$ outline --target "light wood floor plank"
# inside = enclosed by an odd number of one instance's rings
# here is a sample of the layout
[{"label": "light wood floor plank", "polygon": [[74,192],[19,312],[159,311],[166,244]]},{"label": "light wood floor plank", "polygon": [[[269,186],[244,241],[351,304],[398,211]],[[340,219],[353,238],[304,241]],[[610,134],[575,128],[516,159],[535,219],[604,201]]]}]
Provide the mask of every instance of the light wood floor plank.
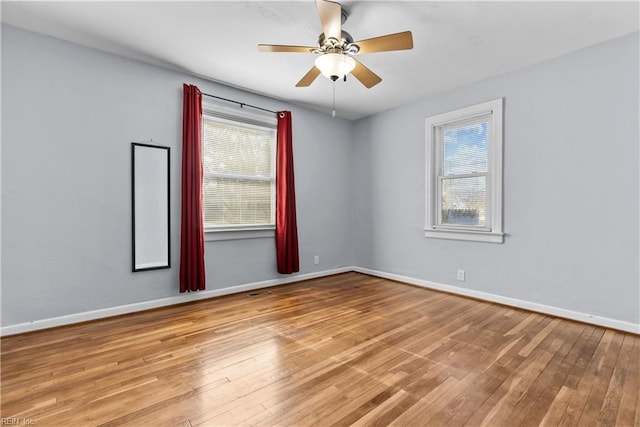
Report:
[{"label": "light wood floor plank", "polygon": [[640,426],[640,336],[428,290],[354,272],[269,289],[257,296],[239,294],[10,337],[1,338],[1,391],[0,414],[3,418],[29,421],[38,426],[323,426],[327,425],[400,426],[502,426],[567,425]]}]

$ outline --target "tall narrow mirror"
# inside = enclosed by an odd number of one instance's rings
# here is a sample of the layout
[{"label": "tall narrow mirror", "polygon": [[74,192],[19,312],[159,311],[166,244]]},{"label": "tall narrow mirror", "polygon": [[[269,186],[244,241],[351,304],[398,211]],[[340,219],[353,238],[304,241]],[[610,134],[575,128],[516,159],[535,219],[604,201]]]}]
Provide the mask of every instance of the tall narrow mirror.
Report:
[{"label": "tall narrow mirror", "polygon": [[141,143],[131,143],[132,165],[132,272],[165,268],[170,268],[170,148],[166,147]]}]

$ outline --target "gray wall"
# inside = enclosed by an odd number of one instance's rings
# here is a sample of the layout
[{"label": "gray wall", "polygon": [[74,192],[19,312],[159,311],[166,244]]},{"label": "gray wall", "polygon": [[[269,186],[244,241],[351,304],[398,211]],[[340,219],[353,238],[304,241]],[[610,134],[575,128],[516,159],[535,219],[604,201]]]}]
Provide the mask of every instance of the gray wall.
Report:
[{"label": "gray wall", "polygon": [[[182,83],[197,84],[202,91],[275,110],[292,110],[301,266],[301,274],[352,265],[352,237],[350,233],[350,175],[352,123],[203,80],[3,25],[2,41],[2,326],[11,325],[178,295]],[[171,227],[172,269],[131,273],[130,142],[149,140],[172,147]],[[207,289],[216,289],[282,277],[276,272],[274,238],[206,242]],[[320,255],[320,265],[313,265],[313,255]],[[331,174],[323,167],[332,164]]]},{"label": "gray wall", "polygon": [[[636,34],[597,45],[533,66],[506,74],[358,121],[355,128],[353,189],[354,199],[353,217],[355,265],[380,271],[469,289],[638,324],[640,319],[639,234],[639,42]],[[508,235],[502,245],[423,238],[424,208],[425,117],[500,97],[505,97],[504,152],[504,229]],[[466,282],[456,282],[456,271],[466,269]]]}]

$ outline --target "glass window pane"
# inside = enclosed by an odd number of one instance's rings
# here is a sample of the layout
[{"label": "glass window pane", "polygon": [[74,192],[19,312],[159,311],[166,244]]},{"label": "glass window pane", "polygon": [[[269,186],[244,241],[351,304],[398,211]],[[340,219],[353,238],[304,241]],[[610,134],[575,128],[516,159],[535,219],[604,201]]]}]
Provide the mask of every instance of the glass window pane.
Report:
[{"label": "glass window pane", "polygon": [[442,178],[441,219],[441,225],[453,225],[486,226],[486,176],[478,176],[480,177],[457,178]]},{"label": "glass window pane", "polygon": [[206,116],[203,119],[203,164],[205,177],[203,184],[203,205],[205,226],[228,226],[273,225],[273,218],[274,158],[276,129],[268,127],[263,127]]},{"label": "glass window pane", "polygon": [[275,138],[275,130],[266,128],[262,129],[238,125],[234,125],[205,118],[203,122],[203,164],[205,173],[218,173],[268,177],[272,175],[273,165],[272,149]]},{"label": "glass window pane", "polygon": [[204,220],[205,226],[235,225],[261,225],[270,224],[272,216],[271,209],[271,182],[242,180],[218,178],[204,178]]},{"label": "glass window pane", "polygon": [[483,121],[475,124],[452,128],[444,130],[444,155],[443,172],[444,176],[474,173],[484,173],[488,171],[488,121]]}]

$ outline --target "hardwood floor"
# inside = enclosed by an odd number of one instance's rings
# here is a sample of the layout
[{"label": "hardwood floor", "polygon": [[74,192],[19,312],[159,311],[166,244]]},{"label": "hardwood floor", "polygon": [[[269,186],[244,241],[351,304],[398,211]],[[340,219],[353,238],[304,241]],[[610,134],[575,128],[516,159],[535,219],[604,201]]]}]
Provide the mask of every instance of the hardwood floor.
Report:
[{"label": "hardwood floor", "polygon": [[274,288],[256,297],[240,294],[1,339],[1,415],[5,424],[17,421],[42,426],[219,426],[252,425],[321,426],[330,425],[467,426],[640,426],[640,336],[625,333],[423,289],[355,273],[349,273]]}]

